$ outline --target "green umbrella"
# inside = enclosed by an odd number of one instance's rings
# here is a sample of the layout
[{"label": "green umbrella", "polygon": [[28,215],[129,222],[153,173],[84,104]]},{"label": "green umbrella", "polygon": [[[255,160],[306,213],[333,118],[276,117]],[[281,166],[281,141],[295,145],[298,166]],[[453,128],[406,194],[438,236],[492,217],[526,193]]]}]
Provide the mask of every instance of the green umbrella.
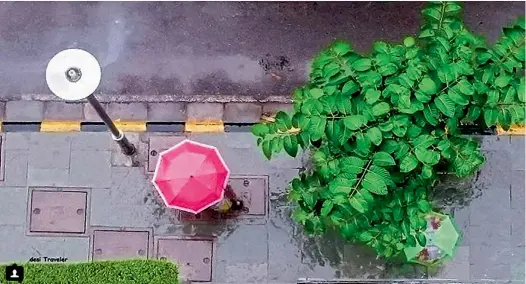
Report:
[{"label": "green umbrella", "polygon": [[440,225],[434,234],[434,241],[433,239],[434,244],[445,252],[449,257],[453,257],[454,252],[458,242],[460,238],[460,236],[457,229],[449,216],[436,213],[433,213],[438,216],[441,220]]},{"label": "green umbrella", "polygon": [[[422,247],[418,243],[413,247],[408,247],[404,249],[406,259],[410,262],[416,263],[427,266],[433,266],[440,263],[447,258],[452,258],[460,236],[454,224],[449,216],[433,212],[426,216],[426,219],[430,219],[434,217],[440,220],[439,226],[436,230],[432,227],[428,227],[425,234],[426,240],[426,247]],[[428,260],[421,260],[419,256],[423,251],[434,250],[439,253],[439,257]]]}]

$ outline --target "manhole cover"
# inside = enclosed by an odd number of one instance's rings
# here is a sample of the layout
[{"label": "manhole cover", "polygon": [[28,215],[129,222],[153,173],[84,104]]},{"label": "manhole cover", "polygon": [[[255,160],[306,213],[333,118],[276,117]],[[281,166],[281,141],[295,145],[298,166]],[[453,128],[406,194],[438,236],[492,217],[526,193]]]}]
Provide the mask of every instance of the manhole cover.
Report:
[{"label": "manhole cover", "polygon": [[74,191],[53,191],[33,190],[31,196],[31,201],[30,232],[59,233],[85,233],[87,192]]},{"label": "manhole cover", "polygon": [[266,215],[268,189],[267,177],[251,176],[243,177],[237,176],[231,177],[229,182],[237,197],[243,200],[247,210],[246,215],[258,215],[262,216]]},{"label": "manhole cover", "polygon": [[146,259],[149,245],[149,232],[145,231],[117,231],[95,230],[93,237],[93,260],[110,259],[118,259],[141,258]]},{"label": "manhole cover", "polygon": [[158,239],[157,244],[157,257],[161,259],[165,258],[177,263],[181,266],[181,273],[191,281],[211,281],[212,273],[212,262],[211,264],[213,246],[211,241],[207,240],[177,239]]},{"label": "manhole cover", "polygon": [[151,137],[150,136],[149,145],[148,168],[148,171],[151,172],[155,171],[156,164],[159,156],[161,152],[166,150],[182,141],[186,139],[186,137],[178,136],[155,136]]}]

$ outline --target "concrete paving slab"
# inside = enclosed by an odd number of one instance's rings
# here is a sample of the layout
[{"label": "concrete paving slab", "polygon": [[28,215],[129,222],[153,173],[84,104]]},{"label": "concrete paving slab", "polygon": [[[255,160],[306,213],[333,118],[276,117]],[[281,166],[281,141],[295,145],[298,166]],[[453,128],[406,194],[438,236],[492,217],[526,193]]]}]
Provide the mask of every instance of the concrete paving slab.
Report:
[{"label": "concrete paving slab", "polygon": [[524,170],[513,170],[511,178],[511,188],[510,192],[511,198],[511,208],[515,210],[515,209],[524,210],[526,206],[525,199],[526,190],[525,185],[525,180],[526,174]]},{"label": "concrete paving slab", "polygon": [[0,119],[4,120],[5,118],[6,112],[5,114],[6,108],[6,102],[0,102]]},{"label": "concrete paving slab", "polygon": [[292,104],[282,103],[265,103],[267,104],[263,104],[262,113],[266,115],[271,115],[276,113],[279,111],[283,111],[289,113],[292,111],[293,107],[293,105]]},{"label": "concrete paving slab", "polygon": [[69,179],[71,186],[79,186],[97,188],[103,188],[110,187],[111,183],[111,152],[107,151],[71,151],[71,162]]},{"label": "concrete paving slab", "polygon": [[[102,122],[102,121],[99,116],[94,109],[89,103],[85,103],[83,107],[84,109],[84,113],[85,121],[92,122]],[[104,110],[107,111],[108,111],[108,104],[106,103],[100,103]]]},{"label": "concrete paving slab", "polygon": [[29,231],[33,233],[72,233],[83,234],[86,232],[87,220],[86,216],[88,197],[88,193],[79,191],[55,191],[33,190],[31,193],[31,197],[29,211]]},{"label": "concrete paving slab", "polygon": [[489,225],[485,226],[470,226],[470,233],[471,238],[470,243],[470,264],[476,265],[479,269],[483,266],[492,267],[490,266],[506,264],[509,265],[510,261],[510,257],[512,252],[511,247],[511,238],[510,227],[493,225]]},{"label": "concrete paving slab", "polygon": [[385,279],[386,265],[384,261],[376,258],[375,252],[368,248],[359,245],[345,244],[343,250],[343,257],[341,267],[341,274],[343,278],[354,279]]},{"label": "concrete paving slab", "polygon": [[186,117],[186,107],[184,103],[179,103],[171,102],[173,103],[167,102],[169,103],[148,103],[147,108],[148,109],[147,116],[147,121],[164,122],[184,122]]},{"label": "concrete paving slab", "polygon": [[5,187],[0,189],[0,208],[2,208],[2,214],[0,214],[0,225],[25,225],[26,221],[27,208],[28,192],[27,187]]},{"label": "concrete paving slab", "polygon": [[40,101],[8,101],[6,104],[6,114],[5,121],[22,122],[39,122],[43,119],[44,113],[44,103]]},{"label": "concrete paving slab", "polygon": [[509,188],[512,171],[512,163],[511,163],[513,155],[508,151],[485,151],[484,154],[486,157],[486,161],[483,167],[477,175],[477,177],[473,183],[473,187],[481,189],[482,188],[491,188],[496,187],[505,188]]},{"label": "concrete paving slab", "polygon": [[158,205],[145,202],[141,205],[122,205],[121,201],[115,198],[111,194],[111,189],[97,188],[92,190],[91,197],[90,221],[93,226],[124,227],[150,227],[150,226],[166,224],[167,220],[163,218],[165,211],[160,212],[165,208]]},{"label": "concrete paving slab", "polygon": [[96,261],[99,260],[105,260],[136,259],[147,259],[151,250],[150,245],[152,236],[150,231],[116,230],[93,230],[93,238],[92,259]]},{"label": "concrete paving slab", "polygon": [[3,242],[0,242],[0,263],[19,262],[26,262],[33,257],[50,257],[55,258],[60,257],[67,258],[66,263],[77,262],[84,262],[88,261],[89,251],[89,237],[43,237],[25,236],[25,230],[23,226],[0,225],[0,238]]},{"label": "concrete paving slab", "polygon": [[269,260],[268,261],[268,281],[271,283],[294,283],[300,275],[299,273],[299,269],[302,265],[301,260],[301,253],[299,241],[295,237],[289,228],[283,228],[274,222],[271,221],[268,227]]},{"label": "concrete paving slab", "polygon": [[5,133],[5,143],[3,143],[2,147],[4,147],[4,150],[29,150],[30,141],[32,136],[32,133],[22,132],[9,132]]},{"label": "concrete paving slab", "polygon": [[470,211],[468,207],[463,207],[461,208],[453,208],[453,214],[454,222],[459,230],[460,230],[461,236],[461,241],[458,246],[469,246],[469,242],[470,236],[469,234],[470,230]]},{"label": "concrete paving slab", "polygon": [[55,102],[45,102],[44,107],[44,113],[43,120],[62,120],[83,121],[84,119],[84,111],[83,104],[79,103]]},{"label": "concrete paving slab", "polygon": [[470,275],[472,280],[509,280],[511,277],[511,268],[510,264],[500,264],[488,265],[482,263],[478,264],[470,264]]},{"label": "concrete paving slab", "polygon": [[156,241],[156,254],[157,258],[170,260],[179,264],[180,271],[183,277],[193,281],[203,281],[207,282],[212,280],[212,268],[213,246],[212,240],[208,240],[196,238],[181,239],[164,237],[166,238],[158,238]]},{"label": "concrete paving slab", "polygon": [[112,181],[111,186],[111,199],[113,204],[118,205],[135,205],[144,206],[144,199],[149,192],[153,192],[154,188],[150,181],[149,177],[145,175],[143,168],[133,167],[111,167],[111,177]]},{"label": "concrete paving slab", "polygon": [[[469,206],[470,214],[470,225],[480,226],[490,224],[501,224],[507,220],[509,225],[509,220],[508,218],[511,212],[511,203],[509,191],[509,186],[507,187],[487,187],[482,190],[482,195],[471,201]],[[498,204],[498,206],[494,205]]]},{"label": "concrete paving slab", "polygon": [[261,105],[253,103],[226,103],[224,107],[224,112],[223,117],[225,122],[236,123],[256,123],[260,121],[262,112],[262,108]]},{"label": "concrete paving slab", "polygon": [[269,197],[270,201],[274,202],[278,205],[285,205],[289,204],[287,196],[287,189],[290,185],[290,183],[293,179],[299,175],[299,169],[279,169],[269,173],[269,191],[270,195]]},{"label": "concrete paving slab", "polygon": [[229,182],[236,196],[242,200],[247,210],[244,214],[252,216],[263,216],[267,215],[268,207],[268,176],[231,176]]},{"label": "concrete paving slab", "polygon": [[145,103],[109,103],[107,113],[114,121],[121,120],[127,121],[131,120],[144,121],[147,119],[147,109]]},{"label": "concrete paving slab", "polygon": [[524,246],[520,246],[518,247],[514,247],[511,259],[511,280],[520,281],[524,283],[525,279],[526,264],[525,255],[526,248]]},{"label": "concrete paving slab", "polygon": [[59,169],[55,168],[49,169],[41,169],[29,167],[27,175],[27,186],[53,186],[64,187],[69,186],[69,169]]},{"label": "concrete paving slab", "polygon": [[28,167],[29,151],[23,150],[11,150],[5,152],[5,174],[4,181],[0,183],[1,185],[6,186],[27,186],[27,175]]},{"label": "concrete paving slab", "polygon": [[430,279],[449,279],[459,281],[465,281],[469,282],[471,280],[470,273],[470,253],[469,255],[470,249],[468,246],[459,246],[456,250],[456,254],[454,258],[450,260],[443,265],[436,271],[430,272]]},{"label": "concrete paving slab", "polygon": [[525,219],[525,212],[524,208],[518,209],[513,210],[510,217],[511,221],[511,243],[512,247],[522,247],[526,246],[526,241],[525,230],[526,232],[525,224],[526,220]]},{"label": "concrete paving slab", "polygon": [[[266,263],[268,260],[268,253],[267,230],[266,225],[243,225],[239,224],[236,229],[226,236],[221,236],[218,238],[217,249],[217,259],[220,261],[225,261],[229,264],[240,263]],[[249,242],[246,240],[252,240]]]},{"label": "concrete paving slab", "polygon": [[70,160],[71,138],[70,134],[62,133],[32,133],[31,137],[29,153],[29,167],[37,169],[68,169],[70,165]]},{"label": "concrete paving slab", "polygon": [[225,264],[225,276],[223,279],[228,283],[267,283],[267,263],[238,263],[234,264]]},{"label": "concrete paving slab", "polygon": [[149,142],[148,155],[148,166],[147,170],[154,173],[157,162],[160,153],[181,142],[187,138],[184,136],[162,136],[150,136]]},{"label": "concrete paving slab", "polygon": [[513,167],[512,165],[513,170],[523,170],[524,172],[526,162],[525,159],[526,156],[525,151],[526,145],[526,141],[524,136],[510,136],[510,141],[511,147],[510,152],[512,153],[513,157],[512,162],[513,160]]},{"label": "concrete paving slab", "polygon": [[108,151],[112,149],[113,143],[111,136],[108,132],[99,133],[89,132],[79,132],[72,135],[71,140],[71,150],[88,151]]},{"label": "concrete paving slab", "polygon": [[188,103],[186,107],[186,120],[223,120],[223,111],[224,107],[223,104],[217,103]]},{"label": "concrete paving slab", "polygon": [[510,148],[509,149],[510,143],[510,136],[502,136],[480,135],[474,135],[470,137],[481,143],[480,144],[480,146],[481,150],[486,151],[504,151],[509,152]]}]

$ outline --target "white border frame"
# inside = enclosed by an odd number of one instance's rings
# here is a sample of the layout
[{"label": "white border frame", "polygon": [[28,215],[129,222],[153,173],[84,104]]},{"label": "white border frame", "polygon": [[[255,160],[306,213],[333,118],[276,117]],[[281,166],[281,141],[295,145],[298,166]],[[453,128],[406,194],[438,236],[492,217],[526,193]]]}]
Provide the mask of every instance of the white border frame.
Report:
[{"label": "white border frame", "polygon": [[[186,139],[166,150],[161,152],[159,155],[153,176],[152,182],[157,191],[161,197],[165,205],[169,208],[175,209],[195,214],[198,214],[206,209],[222,200],[224,197],[224,190],[228,183],[230,176],[230,170],[227,165],[223,158],[216,147],[209,145],[190,140],[191,139]],[[225,180],[223,184],[223,190],[219,199],[212,202],[208,204],[198,211],[194,211],[190,209],[177,206],[169,205],[166,199],[162,193],[156,182],[156,180],[161,161],[163,156],[168,153],[180,147],[187,143],[188,143],[210,149],[215,151],[216,155],[219,157],[220,161],[226,170],[227,172]]]}]

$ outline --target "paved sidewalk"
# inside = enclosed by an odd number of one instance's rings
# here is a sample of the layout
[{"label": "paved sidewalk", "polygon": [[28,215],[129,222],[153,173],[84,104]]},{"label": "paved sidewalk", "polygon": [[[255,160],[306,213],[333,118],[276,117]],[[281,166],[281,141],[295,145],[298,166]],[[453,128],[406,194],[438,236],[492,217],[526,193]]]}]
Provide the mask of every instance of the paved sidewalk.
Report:
[{"label": "paved sidewalk", "polygon": [[524,281],[524,213],[524,138],[482,137],[488,161],[476,180],[441,184],[445,196],[466,192],[463,204],[449,204],[445,198],[443,206],[453,212],[465,236],[455,259],[439,271],[424,271],[411,266],[387,264],[379,260],[368,250],[347,244],[330,234],[322,238],[306,238],[290,219],[291,210],[284,195],[286,186],[302,165],[302,158],[279,157],[270,162],[265,161],[250,133],[199,134],[189,135],[190,139],[217,146],[232,171],[232,183],[250,206],[249,213],[235,220],[218,221],[211,216],[202,216],[198,219],[164,208],[150,182],[153,166],[158,153],[183,139],[182,134],[129,134],[129,138],[139,147],[140,156],[135,162],[121,155],[107,133],[85,133],[65,134],[5,133],[2,140],[2,160],[5,165],[4,179],[0,183],[0,262],[50,260],[73,262],[104,259],[133,258],[168,258],[180,263],[182,273],[192,280],[219,283],[295,283],[298,278],[310,277],[328,279],[359,278],[435,278],[468,281],[486,279]]}]

